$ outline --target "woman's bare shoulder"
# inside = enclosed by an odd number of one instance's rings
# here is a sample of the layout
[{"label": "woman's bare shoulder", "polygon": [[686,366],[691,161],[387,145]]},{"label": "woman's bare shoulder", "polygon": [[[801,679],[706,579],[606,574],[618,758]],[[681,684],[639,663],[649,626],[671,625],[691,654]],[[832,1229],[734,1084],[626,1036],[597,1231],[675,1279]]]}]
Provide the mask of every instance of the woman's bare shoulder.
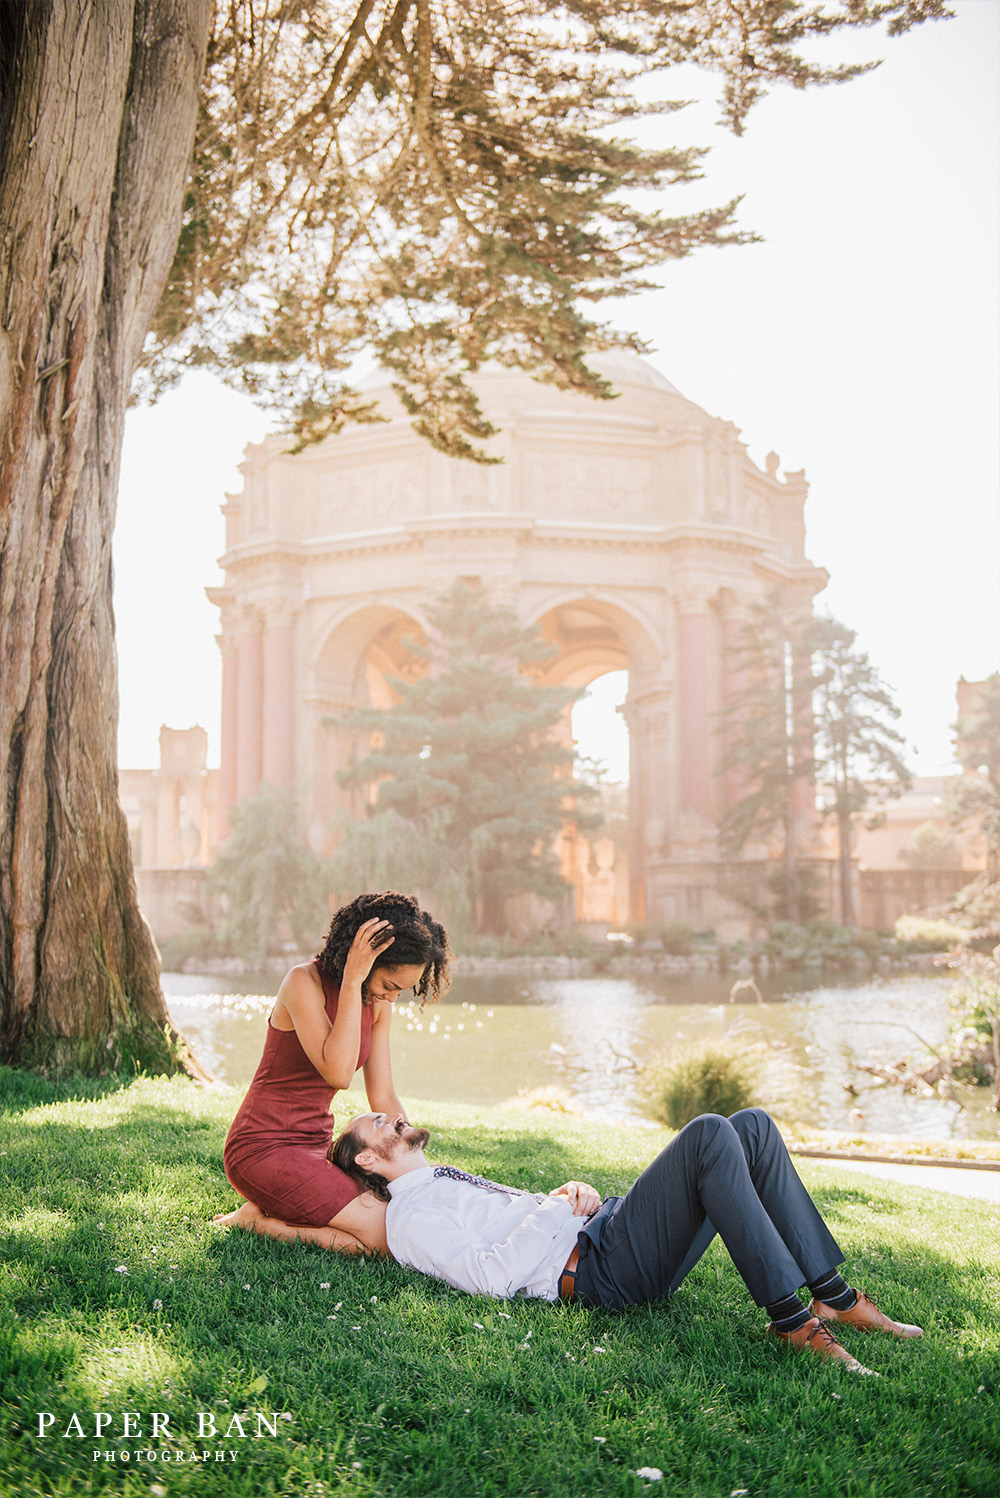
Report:
[{"label": "woman's bare shoulder", "polygon": [[[291,968],[281,982],[271,1016],[272,1027],[283,1029],[292,1028],[292,1012],[304,1005],[318,1005],[325,1008],[325,997],[319,972],[315,963],[311,962],[297,965]],[[284,1025],[281,1020],[288,1020]]]}]

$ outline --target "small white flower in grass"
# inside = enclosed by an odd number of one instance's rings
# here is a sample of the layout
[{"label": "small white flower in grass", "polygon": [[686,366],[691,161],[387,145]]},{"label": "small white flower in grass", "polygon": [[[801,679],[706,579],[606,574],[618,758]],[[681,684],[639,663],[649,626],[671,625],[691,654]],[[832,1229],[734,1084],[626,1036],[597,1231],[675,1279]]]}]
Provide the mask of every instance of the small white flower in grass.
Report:
[{"label": "small white flower in grass", "polygon": [[362,1470],[363,1465],[360,1461],[356,1461],[351,1464],[352,1470]]},{"label": "small white flower in grass", "polygon": [[374,1295],[370,1297],[370,1304],[376,1304],[378,1300],[378,1296]]},{"label": "small white flower in grass", "polygon": [[251,1288],[250,1284],[244,1284],[243,1287],[244,1290],[250,1290]]},{"label": "small white flower in grass", "polygon": [[339,1311],[342,1307],[342,1302],[338,1302],[335,1306],[335,1311]]},{"label": "small white flower in grass", "polygon": [[604,1354],[608,1351],[605,1347],[595,1344],[593,1348],[594,1353],[598,1353]]},{"label": "small white flower in grass", "polygon": [[288,1412],[282,1412],[280,1417],[282,1420],[291,1422],[293,1418],[292,1414]]},{"label": "small white flower in grass", "polygon": [[328,1290],[330,1287],[330,1282],[321,1282],[318,1287],[322,1290]]},{"label": "small white flower in grass", "polygon": [[512,1319],[509,1313],[498,1312],[497,1314],[500,1318],[509,1320]]},{"label": "small white flower in grass", "polygon": [[159,1310],[162,1309],[163,1303],[161,1299],[155,1299],[152,1304],[152,1308],[155,1310]]},{"label": "small white flower in grass", "polygon": [[592,1438],[594,1443],[601,1444],[606,1444],[607,1438],[603,1436],[596,1436]]},{"label": "small white flower in grass", "polygon": [[352,1330],[358,1331],[362,1330],[360,1325],[354,1325],[353,1327],[352,1325]]},{"label": "small white flower in grass", "polygon": [[115,1267],[114,1273],[123,1274],[127,1276],[130,1273],[126,1265],[122,1264]]},{"label": "small white flower in grass", "polygon": [[740,1488],[731,1491],[730,1498],[745,1498],[749,1494],[749,1490],[745,1488]]},{"label": "small white flower in grass", "polygon": [[835,1391],[832,1395],[832,1399],[841,1400],[843,1395]]},{"label": "small white flower in grass", "polygon": [[481,1330],[485,1329],[482,1323],[475,1321],[471,1325],[476,1329]]},{"label": "small white flower in grass", "polygon": [[663,1472],[659,1469],[652,1467],[642,1467],[633,1474],[639,1478],[651,1481],[661,1481],[663,1477]]},{"label": "small white flower in grass", "polygon": [[162,1484],[156,1483],[150,1484],[149,1491],[153,1498],[165,1498],[167,1490]]}]

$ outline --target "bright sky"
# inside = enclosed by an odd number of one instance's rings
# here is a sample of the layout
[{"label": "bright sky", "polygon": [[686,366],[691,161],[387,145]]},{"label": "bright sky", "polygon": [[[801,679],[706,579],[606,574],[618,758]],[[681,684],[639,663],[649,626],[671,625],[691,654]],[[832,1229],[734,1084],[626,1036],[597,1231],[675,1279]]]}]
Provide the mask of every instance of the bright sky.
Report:
[{"label": "bright sky", "polygon": [[[804,92],[785,90],[758,105],[739,141],[716,128],[711,80],[687,71],[670,74],[670,97],[706,98],[655,127],[664,141],[712,145],[703,181],[665,195],[668,213],[713,206],[743,192],[739,224],[763,236],[758,245],[699,253],[660,272],[660,288],[614,306],[607,315],[653,344],[652,361],[690,400],[737,425],[758,464],[773,447],[788,470],[804,468],[812,487],[806,508],[808,556],[832,575],[817,603],[851,626],[897,696],[916,774],[935,774],[949,767],[956,678],[978,679],[1000,668],[1000,302],[997,273],[1000,194],[1000,0],[955,0],[957,19],[921,27],[893,43],[872,34],[834,38],[827,54],[848,61],[884,56],[884,66],[848,85]],[[219,691],[218,617],[203,589],[221,580],[222,496],[242,486],[237,468],[244,446],[269,430],[266,416],[204,374],[193,374],[154,409],[133,411],[128,418],[115,546],[121,704],[120,759],[128,767],[155,766],[159,725],[207,727],[211,764],[218,761]],[[582,749],[622,777],[624,733],[612,705],[621,698],[620,679],[592,687],[593,707],[578,709],[574,725]]]}]

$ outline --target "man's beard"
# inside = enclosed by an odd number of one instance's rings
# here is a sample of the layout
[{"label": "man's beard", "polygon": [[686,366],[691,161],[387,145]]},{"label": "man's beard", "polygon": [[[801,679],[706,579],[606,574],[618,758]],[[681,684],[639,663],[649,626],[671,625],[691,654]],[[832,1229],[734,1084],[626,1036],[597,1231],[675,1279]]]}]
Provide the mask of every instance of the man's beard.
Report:
[{"label": "man's beard", "polygon": [[392,1160],[398,1152],[398,1146],[401,1142],[410,1153],[422,1150],[428,1142],[430,1137],[428,1129],[402,1125],[392,1137],[379,1140],[372,1148],[381,1159]]}]

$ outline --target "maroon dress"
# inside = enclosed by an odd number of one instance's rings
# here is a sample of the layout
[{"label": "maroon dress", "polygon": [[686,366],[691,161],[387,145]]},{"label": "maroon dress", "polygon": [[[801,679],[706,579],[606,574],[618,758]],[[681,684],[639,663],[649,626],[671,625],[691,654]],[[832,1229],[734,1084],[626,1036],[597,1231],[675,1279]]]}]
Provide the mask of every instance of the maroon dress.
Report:
[{"label": "maroon dress", "polygon": [[[324,1226],[361,1192],[359,1186],[325,1158],[333,1136],[333,1118],[329,1110],[335,1092],[311,1063],[294,1030],[286,1032],[271,1026],[270,1019],[263,1055],[247,1093],[229,1131],[224,1150],[224,1168],[232,1187],[268,1215],[288,1222]],[[359,1069],[370,1054],[373,1005],[362,1006]],[[336,1018],[339,986],[321,974],[327,1018],[333,1023]]]}]

